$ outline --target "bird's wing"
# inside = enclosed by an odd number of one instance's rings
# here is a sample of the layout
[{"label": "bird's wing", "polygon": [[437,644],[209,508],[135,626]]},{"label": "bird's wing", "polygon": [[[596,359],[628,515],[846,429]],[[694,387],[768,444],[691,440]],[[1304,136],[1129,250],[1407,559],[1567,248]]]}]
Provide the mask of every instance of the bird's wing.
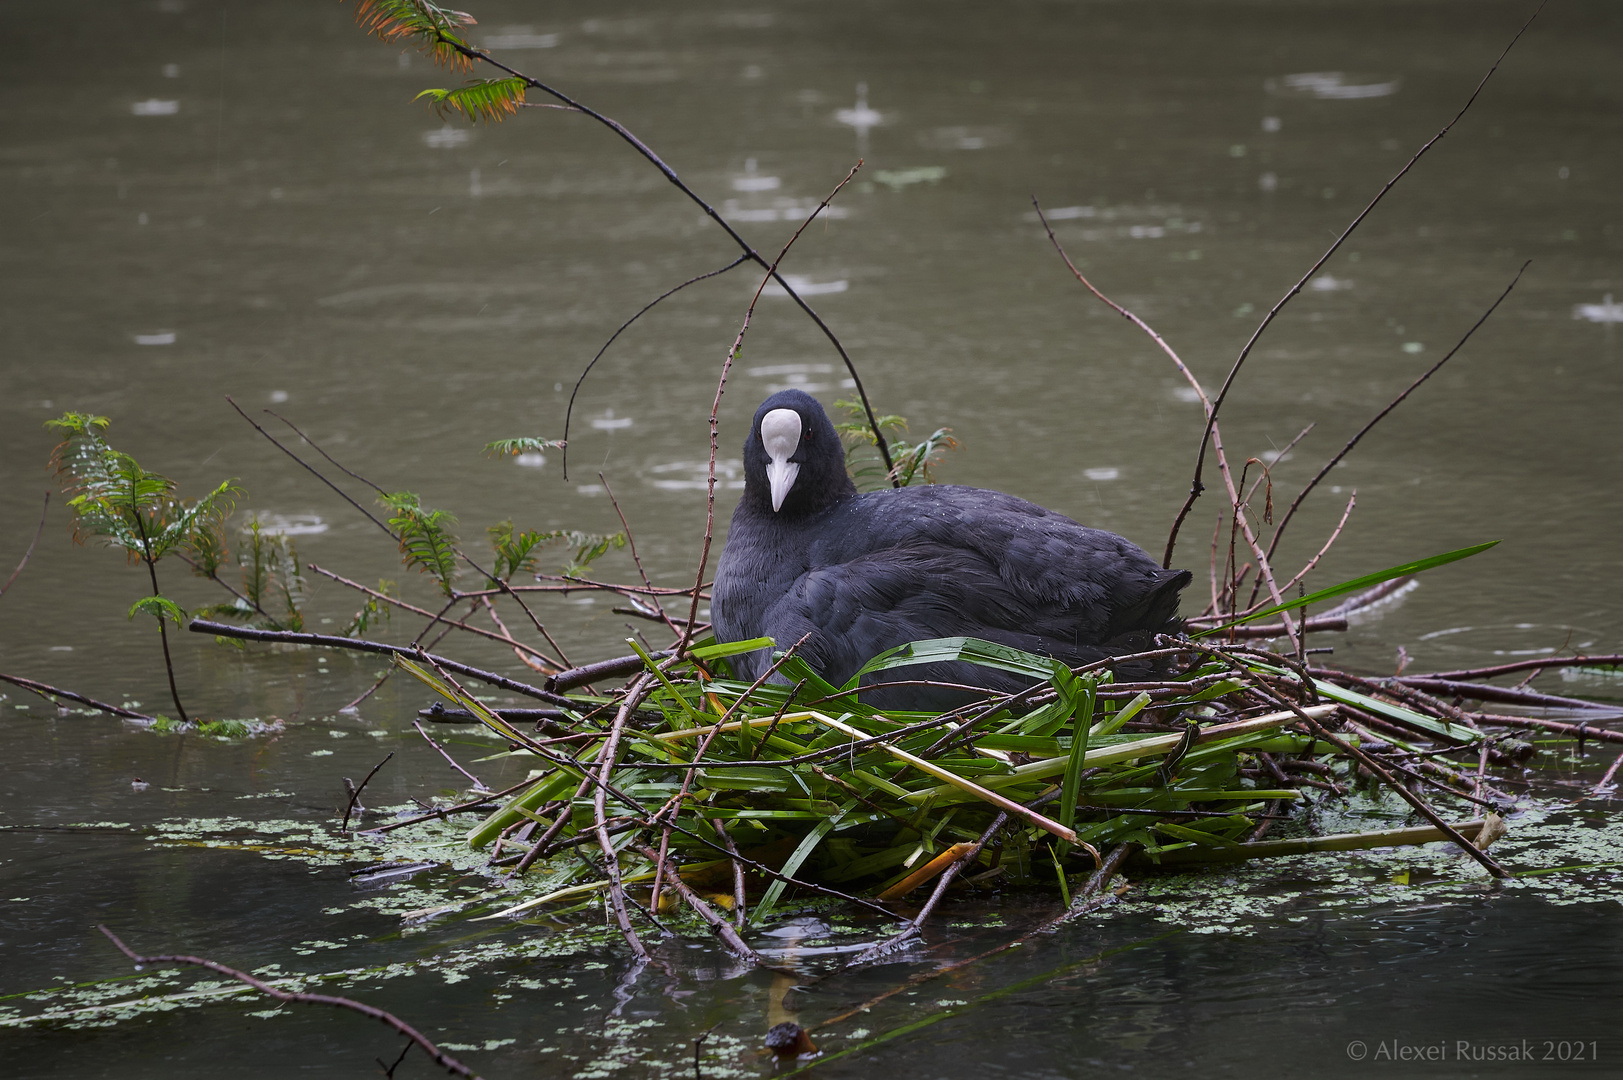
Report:
[{"label": "bird's wing", "polygon": [[801,654],[837,686],[877,653],[912,641],[949,636],[981,637],[1031,651],[1064,657],[1076,652],[1079,639],[1092,643],[1094,639],[1076,632],[1074,612],[1052,601],[1029,603],[1006,587],[996,565],[971,549],[922,541],[889,548],[840,563],[808,569],[765,613],[763,631],[781,643],[795,642],[810,634]]}]

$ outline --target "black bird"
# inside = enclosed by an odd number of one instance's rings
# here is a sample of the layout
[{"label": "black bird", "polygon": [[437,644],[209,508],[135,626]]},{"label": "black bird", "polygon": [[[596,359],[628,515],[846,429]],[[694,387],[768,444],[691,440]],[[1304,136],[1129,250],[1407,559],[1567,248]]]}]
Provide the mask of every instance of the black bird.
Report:
[{"label": "black bird", "polygon": [[[798,652],[829,682],[841,686],[869,659],[887,649],[921,639],[969,635],[1056,658],[1073,665],[1145,647],[1154,632],[1177,632],[1179,591],[1192,579],[1189,571],[1163,569],[1140,548],[1114,533],[1093,529],[1009,494],[964,486],[932,485],[858,493],[847,472],[842,442],[819,402],[802,391],[786,390],[769,397],[756,412],[743,448],[746,488],[733,516],[713,588],[712,621],[718,642],[772,636],[780,650],[811,634]],[[862,682],[928,679],[1009,692],[1031,684],[1017,675],[963,662],[912,665],[870,674]],[[863,700],[880,708],[949,708],[965,702],[967,694],[929,687],[895,686],[864,693]],[[759,677],[772,663],[767,649],[732,657],[734,671],[748,680]]]}]

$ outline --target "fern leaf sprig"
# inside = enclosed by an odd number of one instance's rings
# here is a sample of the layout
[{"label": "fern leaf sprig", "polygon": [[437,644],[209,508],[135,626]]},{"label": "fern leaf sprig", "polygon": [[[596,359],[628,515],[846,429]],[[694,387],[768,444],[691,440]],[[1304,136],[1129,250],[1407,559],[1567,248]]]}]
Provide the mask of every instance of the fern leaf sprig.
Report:
[{"label": "fern leaf sprig", "polygon": [[414,39],[416,48],[433,59],[436,64],[464,71],[471,65],[468,45],[459,32],[465,27],[475,25],[477,21],[467,13],[443,7],[425,0],[360,0],[356,10],[356,22],[367,32],[388,43]]},{"label": "fern leaf sprig", "polygon": [[485,445],[484,452],[496,456],[515,456],[525,453],[543,453],[549,449],[563,449],[567,444],[561,440],[549,440],[533,437],[522,437],[497,440]]},{"label": "fern leaf sprig", "polygon": [[488,80],[472,80],[459,87],[448,89],[429,88],[421,91],[414,100],[429,98],[436,113],[443,119],[448,119],[451,113],[459,113],[471,121],[498,122],[518,112],[525,102],[526,81],[520,78],[508,77]]},{"label": "fern leaf sprig", "polygon": [[410,491],[382,495],[378,501],[393,513],[388,523],[400,538],[400,547],[405,564],[434,577],[448,597],[453,593],[459,558],[455,548],[457,538],[452,531],[458,522],[455,516],[444,510],[427,510],[421,507],[419,497]]}]

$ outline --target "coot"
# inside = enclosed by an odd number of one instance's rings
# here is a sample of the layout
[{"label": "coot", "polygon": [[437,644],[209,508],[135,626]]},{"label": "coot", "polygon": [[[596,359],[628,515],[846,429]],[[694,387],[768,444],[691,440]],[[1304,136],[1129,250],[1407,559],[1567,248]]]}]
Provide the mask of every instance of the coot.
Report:
[{"label": "coot", "polygon": [[[846,470],[842,442],[819,402],[802,391],[786,390],[767,398],[755,415],[743,449],[746,485],[732,520],[713,588],[712,621],[718,642],[771,636],[782,650],[810,633],[799,652],[827,681],[840,686],[878,652],[917,640],[957,636],[977,637],[1076,664],[1144,647],[1153,633],[1177,631],[1179,591],[1191,581],[1189,571],[1163,569],[1140,548],[1113,533],[1091,528],[1014,496],[966,486],[926,485],[858,494]],[[923,679],[1011,691],[1030,684],[1017,675],[963,662],[912,665],[867,675],[863,683]],[[967,695],[930,687],[895,686],[863,693],[863,701],[880,708],[948,708],[962,703]],[[768,649],[732,657],[735,673],[755,680],[772,664]]]}]

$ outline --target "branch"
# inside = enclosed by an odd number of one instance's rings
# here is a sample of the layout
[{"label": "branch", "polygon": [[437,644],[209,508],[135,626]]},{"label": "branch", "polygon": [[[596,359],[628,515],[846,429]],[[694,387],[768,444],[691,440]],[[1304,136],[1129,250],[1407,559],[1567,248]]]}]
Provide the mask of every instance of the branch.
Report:
[{"label": "branch", "polygon": [[1384,186],[1303,276],[1268,312],[1241,351],[1224,382],[1209,412],[1207,425],[1200,446],[1190,492],[1174,523],[1167,545],[1167,562],[1176,543],[1178,529],[1204,488],[1201,480],[1207,445],[1212,436],[1218,413],[1240,369],[1263,333],[1286,305],[1322,267],[1389,192],[1430,148],[1443,138],[1470,108],[1505,57],[1549,1],[1541,0],[1539,5],[1495,61],[1455,117],[1417,151],[1413,156]]},{"label": "branch", "polygon": [[238,626],[193,618],[187,628],[194,632],[246,640],[313,645],[390,655],[416,656],[426,655],[443,667],[513,692],[551,702],[566,707],[578,707],[580,703],[558,694],[487,671],[431,654],[424,654],[418,648],[330,635],[285,631],[270,631]]},{"label": "branch", "polygon": [[570,428],[573,408],[581,386],[596,364],[620,335],[642,316],[659,303],[690,285],[727,272],[750,260],[747,252],[724,267],[693,277],[670,289],[645,305],[639,311],[624,322],[609,338],[588,363],[576,380],[567,406],[562,442],[562,460],[563,480],[568,481],[567,465]]},{"label": "branch", "polygon": [[161,955],[143,956],[134,952],[103,924],[97,928],[122,952],[140,968],[155,965],[187,965],[201,967],[244,983],[269,996],[283,1002],[327,1005],[350,1010],[377,1020],[403,1035],[420,1048],[438,1065],[454,1074],[478,1080],[477,1074],[441,1049],[417,1030],[391,1013],[352,999],[327,995],[281,990],[249,974],[213,961],[193,956],[179,955]]},{"label": "branch", "polygon": [[[718,414],[729,371],[740,351],[757,303],[767,283],[779,278],[777,268],[797,239],[864,164],[860,160],[796,230],[780,251],[753,295],[738,333],[724,360],[709,420],[710,442],[707,487],[707,516],[700,561],[687,622],[678,646],[678,652],[685,650],[691,641],[697,621],[697,610],[714,532],[714,512],[719,430]],[[884,441],[876,422],[874,429],[882,449]],[[887,468],[892,468],[888,453],[885,457]]]},{"label": "branch", "polygon": [[4,586],[0,586],[0,596],[3,596],[16,580],[28,562],[42,533],[45,523],[51,495],[51,491],[46,491],[40,520],[33,538],[18,565],[6,582]]},{"label": "branch", "polygon": [[359,798],[361,793],[373,777],[394,755],[394,751],[390,751],[387,756],[371,769],[360,785],[352,787],[341,825],[341,831],[346,831],[352,812],[357,808]]},{"label": "branch", "polygon": [[49,699],[53,697],[60,697],[79,702],[97,710],[128,719],[137,719],[151,722],[156,720],[151,716],[102,702],[92,698],[22,677],[0,673],[0,680],[31,691]]},{"label": "branch", "polygon": [[1320,482],[1358,443],[1366,434],[1452,358],[1487,320],[1516,285],[1531,262],[1527,260],[1500,295],[1448,353],[1417,379],[1374,417],[1333,457],[1323,466],[1315,476],[1294,499],[1277,528],[1267,550],[1270,558],[1277,547],[1279,540],[1298,508],[1309,494]]}]

